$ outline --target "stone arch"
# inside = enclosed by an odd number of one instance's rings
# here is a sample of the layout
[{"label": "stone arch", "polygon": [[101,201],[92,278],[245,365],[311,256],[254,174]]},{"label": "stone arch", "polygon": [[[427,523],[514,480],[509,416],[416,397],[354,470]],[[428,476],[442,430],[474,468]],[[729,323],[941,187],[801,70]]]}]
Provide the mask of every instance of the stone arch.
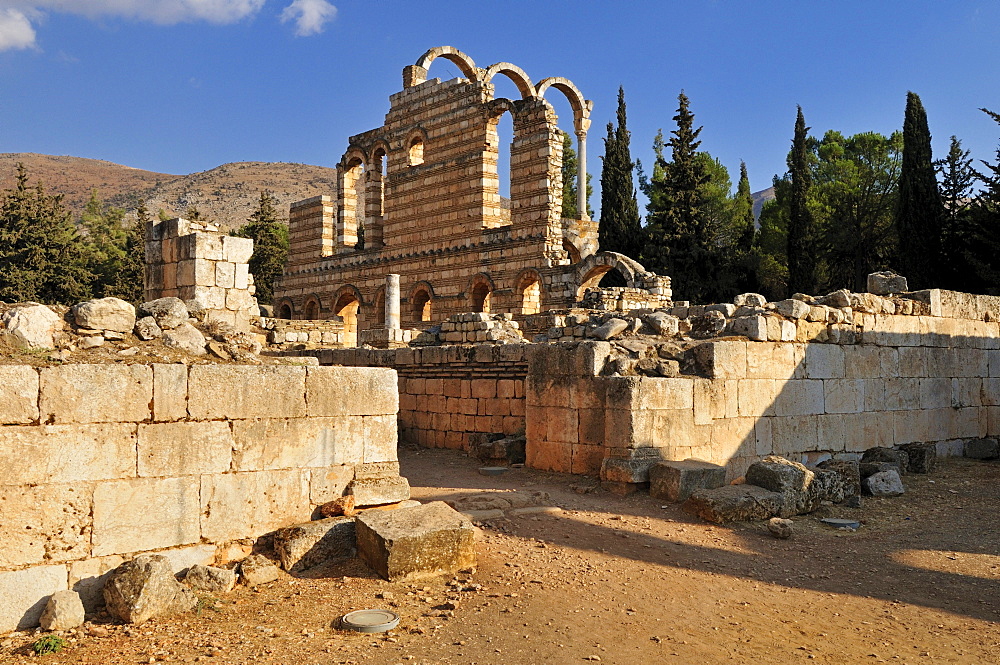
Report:
[{"label": "stone arch", "polygon": [[583,260],[576,269],[577,301],[581,298],[586,289],[596,287],[604,276],[612,270],[617,270],[622,276],[627,286],[635,287],[637,283],[637,275],[645,271],[642,265],[626,256],[615,252],[599,252]]},{"label": "stone arch", "polygon": [[450,46],[440,46],[428,50],[416,61],[415,66],[423,69],[426,77],[426,72],[434,60],[440,57],[448,60],[457,66],[466,78],[470,80],[479,80],[479,70],[470,56],[455,48]]},{"label": "stone arch", "polygon": [[434,297],[433,287],[426,281],[418,281],[411,290],[409,298],[411,320],[415,323],[430,322],[432,319],[432,308]]},{"label": "stone arch", "polygon": [[483,82],[491,82],[493,77],[497,74],[503,74],[513,82],[521,94],[522,99],[527,99],[537,96],[533,85],[530,78],[522,69],[511,63],[505,62],[501,62],[492,65],[484,71],[483,78]]},{"label": "stone arch", "polygon": [[294,304],[289,298],[282,298],[278,303],[275,312],[275,318],[290,320],[294,313]]},{"label": "stone arch", "polygon": [[472,278],[468,291],[470,300],[470,307],[472,312],[489,313],[491,304],[491,295],[495,288],[493,281],[485,273],[479,273]]},{"label": "stone arch", "polygon": [[388,154],[390,150],[389,142],[384,139],[377,139],[371,147],[368,158],[371,171],[384,174]]},{"label": "stone arch", "polygon": [[[363,225],[366,194],[364,189],[366,185],[365,174],[367,170],[368,158],[361,146],[351,145],[344,154],[338,166],[337,245],[343,247],[355,247],[358,242],[359,225]],[[359,184],[363,190],[359,202],[358,191]]]},{"label": "stone arch", "polygon": [[385,286],[381,286],[376,292],[372,300],[372,308],[371,306],[373,326],[377,328],[384,328],[385,324]]},{"label": "stone arch", "polygon": [[360,324],[359,318],[360,308],[363,302],[360,291],[352,285],[346,285],[338,290],[334,298],[333,313],[343,319],[344,329],[344,345],[350,347],[357,346],[358,338],[358,332]]},{"label": "stone arch", "polygon": [[585,131],[589,129],[589,117],[592,106],[592,101],[584,99],[583,95],[575,85],[567,79],[562,77],[549,77],[540,81],[535,87],[536,95],[543,98],[545,93],[550,87],[557,89],[567,97],[574,114],[574,128],[578,131]]},{"label": "stone arch", "polygon": [[308,320],[319,320],[321,317],[322,306],[319,296],[315,294],[311,294],[306,299],[303,306],[303,319]]},{"label": "stone arch", "polygon": [[563,238],[562,245],[564,251],[566,251],[569,256],[571,264],[578,264],[582,259],[582,253],[576,245],[567,238]]},{"label": "stone arch", "polygon": [[425,160],[425,154],[427,139],[426,133],[423,128],[417,127],[412,130],[407,136],[404,146],[407,158],[407,165],[411,167],[423,164]]},{"label": "stone arch", "polygon": [[536,314],[541,311],[542,301],[542,279],[540,273],[534,269],[526,269],[520,272],[515,282],[516,292],[518,294],[520,307],[520,315],[526,315]]}]

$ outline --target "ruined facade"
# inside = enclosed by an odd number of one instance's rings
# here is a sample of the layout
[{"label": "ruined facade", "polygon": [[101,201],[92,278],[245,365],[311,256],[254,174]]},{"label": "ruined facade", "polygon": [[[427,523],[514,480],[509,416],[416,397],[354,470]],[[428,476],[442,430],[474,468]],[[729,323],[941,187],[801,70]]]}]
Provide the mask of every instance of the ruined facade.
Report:
[{"label": "ruined facade", "polygon": [[[466,54],[448,46],[432,49],[403,71],[404,90],[390,97],[390,108],[383,127],[350,137],[349,146],[338,165],[338,192],[294,203],[290,211],[290,254],[286,271],[275,290],[275,314],[281,318],[306,319],[344,318],[346,346],[354,346],[357,330],[383,328],[385,275],[400,274],[402,327],[425,327],[460,312],[508,312],[520,316],[575,303],[610,270],[618,269],[628,287],[643,289],[668,303],[670,295],[669,278],[656,276],[623,255],[598,252],[597,224],[586,216],[586,199],[579,198],[580,219],[562,219],[562,137],[553,108],[544,96],[552,88],[567,97],[573,110],[579,158],[578,192],[586,192],[586,139],[592,105],[568,79],[550,76],[535,84],[523,70],[507,62],[480,69]],[[504,112],[513,115],[509,208],[501,198],[498,164],[501,149],[496,126]],[[459,67],[463,77],[447,81],[426,78],[429,65],[440,56]],[[495,98],[493,80],[498,73],[511,79],[520,91],[521,99]]]}]

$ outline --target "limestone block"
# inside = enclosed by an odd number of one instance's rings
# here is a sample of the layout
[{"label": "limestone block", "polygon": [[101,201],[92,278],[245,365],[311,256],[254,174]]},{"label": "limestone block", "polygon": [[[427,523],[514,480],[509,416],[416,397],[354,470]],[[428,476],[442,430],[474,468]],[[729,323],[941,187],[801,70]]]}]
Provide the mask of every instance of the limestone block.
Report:
[{"label": "limestone block", "polygon": [[314,469],[310,471],[310,500],[312,504],[320,505],[344,496],[348,485],[354,478],[354,467],[350,465],[334,466],[323,469]]},{"label": "limestone block", "polygon": [[869,293],[879,295],[888,295],[896,293],[903,293],[908,291],[907,279],[891,271],[884,271],[880,272],[872,273],[867,276],[867,289]]},{"label": "limestone block", "polygon": [[825,412],[831,414],[858,413],[865,409],[865,381],[860,379],[829,379],[823,381],[824,391],[824,400]]},{"label": "limestone block", "polygon": [[[66,483],[114,478],[134,477],[135,473],[135,424],[92,424],[88,425],[25,426],[0,427],[0,485]],[[32,451],[30,455],[25,454],[26,449]]]},{"label": "limestone block", "polygon": [[[908,456],[905,450],[892,448],[880,447],[874,447],[865,450],[861,460],[862,466],[867,463],[886,463],[891,464],[902,474],[906,473],[908,468]],[[865,476],[863,469],[862,476]]]},{"label": "limestone block", "polygon": [[741,335],[755,341],[768,341],[767,317],[761,316],[739,316],[730,321],[729,327],[734,335]]},{"label": "limestone block", "polygon": [[140,314],[154,318],[158,326],[164,330],[172,329],[186,322],[189,316],[187,308],[183,301],[175,297],[166,297],[143,303],[139,309]]},{"label": "limestone block", "polygon": [[0,634],[16,630],[22,630],[36,626],[50,596],[59,591],[67,589],[67,568],[63,565],[51,565],[49,566],[38,566],[18,571],[0,572]]},{"label": "limestone block", "polygon": [[[198,419],[293,418],[305,416],[305,368],[292,366],[250,366],[198,365],[190,368],[188,391],[188,408],[191,418]],[[334,414],[314,414],[319,415],[338,415]]]},{"label": "limestone block", "polygon": [[233,468],[237,471],[255,471],[271,469],[321,467],[361,463],[366,442],[363,418],[343,416],[330,418],[258,419],[233,421]]},{"label": "limestone block", "polygon": [[39,380],[38,371],[31,366],[11,365],[0,365],[0,424],[22,424],[37,421],[39,416],[38,406]]},{"label": "limestone block", "polygon": [[170,615],[194,610],[198,600],[195,594],[177,581],[166,559],[158,555],[142,555],[122,564],[109,575],[104,586],[104,595],[107,608],[112,617],[126,623],[141,624],[153,617]]},{"label": "limestone block", "polygon": [[384,512],[364,513],[357,518],[357,542],[359,557],[378,574],[391,581],[406,581],[453,573],[476,566],[473,526],[468,519],[442,502],[433,502],[424,505]]},{"label": "limestone block", "polygon": [[93,555],[97,556],[135,552],[170,547],[197,542],[200,538],[199,523],[199,479],[195,477],[180,478],[157,478],[111,481],[98,484],[94,493]]},{"label": "limestone block", "polygon": [[0,504],[3,508],[0,524],[0,568],[12,568],[31,564],[50,563],[86,557],[90,554],[91,512],[91,491],[89,487],[69,484],[45,484],[41,485],[0,485]]},{"label": "limestone block", "polygon": [[140,340],[147,341],[158,338],[162,336],[162,330],[153,317],[147,316],[138,319],[134,331],[135,334]]},{"label": "limestone block", "polygon": [[819,380],[801,379],[797,379],[786,382],[780,387],[774,403],[774,413],[778,416],[789,416],[821,414],[825,412],[824,397],[824,382]]},{"label": "limestone block", "polygon": [[183,582],[193,590],[208,593],[228,593],[234,589],[237,579],[235,571],[227,568],[221,568],[199,564],[190,567],[184,576]]},{"label": "limestone block", "polygon": [[223,288],[230,289],[234,288],[235,282],[235,264],[224,261],[215,263],[214,285]]},{"label": "limestone block", "polygon": [[228,236],[222,236],[223,255],[222,259],[228,262],[239,264],[244,264],[248,263],[253,253],[253,239]]},{"label": "limestone block", "polygon": [[897,471],[893,469],[879,472],[867,477],[862,480],[862,485],[867,494],[874,496],[897,496],[902,495],[905,491],[902,481]]},{"label": "limestone block", "polygon": [[769,416],[774,414],[773,406],[777,391],[783,382],[767,379],[743,379],[738,382],[738,415],[752,417]]},{"label": "limestone block", "polygon": [[206,352],[205,346],[206,340],[204,335],[195,327],[188,323],[183,323],[175,328],[164,333],[163,338],[164,344],[168,347],[178,349],[193,355],[204,355]]},{"label": "limestone block", "polygon": [[844,378],[846,371],[844,348],[835,344],[808,344],[805,351],[806,374],[809,379]]},{"label": "limestone block", "polygon": [[157,554],[166,558],[173,573],[177,574],[185,572],[190,568],[197,565],[207,565],[213,563],[216,557],[217,549],[215,545],[207,544],[198,544],[187,546],[158,551]]},{"label": "limestone block", "polygon": [[838,473],[841,477],[841,481],[844,489],[844,497],[859,496],[861,492],[860,487],[860,482],[859,463],[855,460],[838,460],[831,459],[818,463],[817,468]]},{"label": "limestone block", "polygon": [[40,372],[40,391],[39,404],[41,417],[45,421],[58,424],[64,423],[139,422],[149,419],[153,388],[152,372],[150,368],[142,365],[84,364],[72,364],[61,366],[42,368]]},{"label": "limestone block", "polygon": [[372,415],[396,414],[398,410],[398,399],[397,376],[395,370],[386,368],[364,367],[309,367],[306,382],[307,412],[309,416]]},{"label": "limestone block", "polygon": [[394,415],[384,415],[380,416],[363,416],[364,442],[364,451],[363,460],[365,464],[385,462],[395,462],[398,458],[398,429],[397,420]]},{"label": "limestone block", "polygon": [[695,489],[712,489],[725,485],[726,467],[695,460],[658,462],[649,469],[650,489],[650,497],[676,502],[685,501]]},{"label": "limestone block", "polygon": [[952,407],[952,381],[948,378],[924,378],[919,380],[919,405],[921,409],[936,409]]},{"label": "limestone block", "polygon": [[786,317],[796,319],[806,318],[810,314],[811,306],[801,300],[793,299],[788,299],[774,303],[778,313]]},{"label": "limestone block", "polygon": [[[225,260],[225,243],[232,237],[225,235],[213,233],[195,232],[192,239],[186,241],[191,244],[187,257],[192,258],[205,259],[214,261]],[[245,242],[249,239],[239,239]]]},{"label": "limestone block", "polygon": [[62,590],[54,593],[49,599],[40,618],[39,622],[42,629],[48,631],[63,631],[78,627],[85,622],[85,610],[80,595],[74,590]]},{"label": "limestone block", "polygon": [[799,453],[823,448],[818,435],[818,416],[799,416],[777,417],[771,419],[771,429],[773,452],[778,455],[790,456]]},{"label": "limestone block", "polygon": [[72,314],[77,325],[82,328],[96,330],[109,330],[124,333],[128,333],[133,330],[136,320],[136,314],[135,307],[126,301],[116,298],[109,297],[82,302],[72,307]]},{"label": "limestone block", "polygon": [[209,473],[222,473],[230,470],[234,438],[228,422],[220,421],[203,422],[179,422],[152,424],[139,424],[138,429],[138,476],[143,477],[173,476]]},{"label": "limestone block", "polygon": [[206,274],[211,276],[203,278],[212,280],[206,285],[197,285],[193,288],[190,300],[187,304],[190,311],[198,309],[221,310],[226,308],[226,290],[219,287],[214,286],[214,281],[215,271],[214,266],[206,263],[209,267],[206,270]]},{"label": "limestone block", "polygon": [[936,467],[937,459],[936,443],[929,443],[921,442],[919,443],[911,443],[900,445],[899,448],[907,454],[906,472],[913,473],[925,474],[933,472]]},{"label": "limestone block", "polygon": [[62,318],[45,305],[35,304],[30,304],[12,308],[4,314],[2,319],[7,333],[11,335],[23,346],[29,348],[50,349],[54,348],[53,334],[63,326]]},{"label": "limestone block", "polygon": [[963,456],[974,459],[995,459],[1000,457],[1000,446],[997,439],[993,438],[979,438],[966,440],[963,446]]},{"label": "limestone block", "polygon": [[274,547],[281,561],[283,569],[293,574],[297,574],[315,566],[334,559],[350,558],[356,555],[356,541],[354,517],[333,517],[327,519],[312,521],[277,530],[274,537]]},{"label": "limestone block", "polygon": [[761,294],[753,293],[746,293],[735,296],[733,303],[736,307],[764,307],[767,303],[767,298]]},{"label": "limestone block", "polygon": [[234,283],[234,288],[239,289],[247,289],[249,286],[249,268],[247,264],[235,264]]},{"label": "limestone block", "polygon": [[779,514],[782,503],[782,495],[757,486],[756,485],[729,485],[713,489],[696,489],[681,507],[707,521],[715,523],[725,523],[737,521],[751,521],[768,519]]},{"label": "limestone block", "polygon": [[702,343],[693,349],[697,365],[711,378],[745,378],[747,371],[747,342],[740,340],[728,340]]},{"label": "limestone block", "polygon": [[410,487],[405,477],[387,477],[383,478],[356,479],[350,483],[347,489],[348,494],[354,495],[355,505],[359,507],[368,506],[382,505],[404,501],[410,498]]},{"label": "limestone block", "polygon": [[212,542],[223,542],[245,538],[251,538],[275,529],[308,519],[311,513],[309,494],[308,471],[293,469],[201,476],[201,511],[202,515],[201,536]]},{"label": "limestone block", "polygon": [[280,576],[280,569],[268,559],[262,555],[257,554],[246,558],[241,563],[239,567],[240,571],[240,581],[247,586],[256,586],[269,583],[277,580]]},{"label": "limestone block", "polygon": [[116,554],[111,556],[91,558],[79,561],[75,561],[69,564],[69,587],[79,594],[87,613],[95,612],[104,607],[103,587],[108,574],[125,560]]},{"label": "limestone block", "polygon": [[187,399],[188,367],[183,364],[153,364],[153,421],[171,421],[187,418]]}]

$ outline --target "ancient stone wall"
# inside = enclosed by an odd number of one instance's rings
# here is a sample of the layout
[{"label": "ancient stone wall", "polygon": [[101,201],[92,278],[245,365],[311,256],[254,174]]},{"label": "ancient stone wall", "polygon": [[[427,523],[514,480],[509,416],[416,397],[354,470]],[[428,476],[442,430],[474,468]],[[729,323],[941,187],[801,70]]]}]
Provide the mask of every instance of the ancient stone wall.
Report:
[{"label": "ancient stone wall", "polygon": [[396,374],[391,369],[293,366],[71,364],[44,368],[0,364],[0,569],[0,632],[36,625],[48,594],[67,588],[79,590],[89,604],[98,599],[98,577],[138,552],[163,551],[180,568],[226,558],[233,547],[243,555],[247,540],[281,527],[310,519],[316,506],[351,491],[352,484],[379,477],[398,478]]}]

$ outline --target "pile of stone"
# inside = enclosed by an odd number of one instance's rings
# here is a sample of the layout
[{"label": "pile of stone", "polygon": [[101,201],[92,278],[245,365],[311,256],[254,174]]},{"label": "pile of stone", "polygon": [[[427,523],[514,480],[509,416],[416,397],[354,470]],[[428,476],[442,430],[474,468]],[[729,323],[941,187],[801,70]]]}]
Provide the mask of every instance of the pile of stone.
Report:
[{"label": "pile of stone", "polygon": [[513,320],[513,315],[509,313],[494,314],[470,312],[453,315],[441,324],[428,329],[415,337],[410,344],[414,346],[425,346],[445,344],[506,343],[525,343],[518,322]]},{"label": "pile of stone", "polygon": [[509,435],[489,433],[469,433],[469,454],[477,458],[486,466],[505,467],[514,464],[524,464],[526,460],[526,435]]}]

